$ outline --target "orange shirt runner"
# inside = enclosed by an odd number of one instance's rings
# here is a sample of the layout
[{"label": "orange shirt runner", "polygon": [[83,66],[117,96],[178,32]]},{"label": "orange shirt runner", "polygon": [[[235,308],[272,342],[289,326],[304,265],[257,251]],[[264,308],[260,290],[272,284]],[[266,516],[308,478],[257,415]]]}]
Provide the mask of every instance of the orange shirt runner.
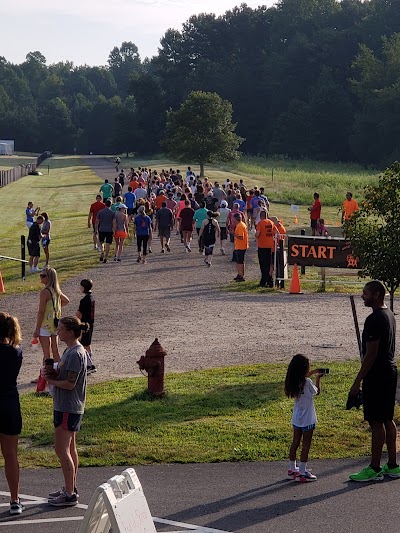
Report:
[{"label": "orange shirt runner", "polygon": [[[234,236],[234,246],[235,250],[247,250],[249,246],[248,241],[248,232],[246,224],[243,222],[239,222],[236,226]],[[243,239],[237,238],[239,237],[243,237]]]}]

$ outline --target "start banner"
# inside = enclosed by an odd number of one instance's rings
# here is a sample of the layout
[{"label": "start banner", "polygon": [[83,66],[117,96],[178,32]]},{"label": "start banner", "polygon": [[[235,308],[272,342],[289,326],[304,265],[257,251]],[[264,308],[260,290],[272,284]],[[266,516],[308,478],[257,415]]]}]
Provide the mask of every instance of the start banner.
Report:
[{"label": "start banner", "polygon": [[324,267],[337,268],[350,268],[355,269],[360,268],[359,261],[352,253],[351,243],[348,240],[341,238],[298,236],[292,236],[288,235],[288,263],[291,265]]}]

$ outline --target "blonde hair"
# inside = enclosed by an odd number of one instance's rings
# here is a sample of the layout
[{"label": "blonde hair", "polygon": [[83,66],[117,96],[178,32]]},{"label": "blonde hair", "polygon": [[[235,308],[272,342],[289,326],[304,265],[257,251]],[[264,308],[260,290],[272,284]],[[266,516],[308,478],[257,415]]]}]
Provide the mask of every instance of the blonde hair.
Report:
[{"label": "blonde hair", "polygon": [[0,312],[0,339],[3,340],[8,339],[10,344],[14,347],[20,345],[22,338],[20,325],[18,319],[5,312]]},{"label": "blonde hair", "polygon": [[56,297],[60,298],[61,296],[61,291],[58,280],[57,273],[55,269],[50,267],[45,267],[42,271],[43,273],[47,275],[47,283],[45,287],[49,289],[53,289],[54,293],[55,293]]}]

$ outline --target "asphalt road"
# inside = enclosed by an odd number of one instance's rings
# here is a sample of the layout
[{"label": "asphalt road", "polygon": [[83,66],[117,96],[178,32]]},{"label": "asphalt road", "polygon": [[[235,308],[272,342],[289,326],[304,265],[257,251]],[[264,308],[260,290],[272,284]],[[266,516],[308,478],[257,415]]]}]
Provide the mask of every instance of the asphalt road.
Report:
[{"label": "asphalt road", "polygon": [[[318,482],[299,484],[285,479],[287,465],[281,462],[267,463],[231,463],[184,465],[162,465],[140,466],[135,468],[143,487],[158,532],[185,531],[196,526],[224,532],[261,533],[334,533],[343,532],[356,533],[399,532],[398,511],[400,480],[389,480],[373,483],[356,483],[347,481],[349,473],[356,471],[366,465],[366,460],[335,460],[331,461],[313,461],[311,465],[318,478]],[[56,509],[49,507],[45,501],[28,504],[23,514],[15,518],[8,515],[7,497],[2,495],[0,505],[0,528],[21,533],[45,533],[56,530],[60,533],[75,533],[79,531],[80,519],[85,513],[84,505],[79,508]],[[60,486],[62,477],[60,470],[23,470],[21,474],[21,493],[30,497],[45,498],[49,490],[54,490]],[[111,477],[122,472],[124,467],[109,468],[84,468],[79,471],[80,504],[88,504],[96,487]],[[0,486],[5,490],[6,484],[2,473]],[[175,523],[186,523],[188,528],[178,527]],[[164,519],[165,523],[161,523],[156,519]],[[200,532],[208,530],[195,528]]]}]

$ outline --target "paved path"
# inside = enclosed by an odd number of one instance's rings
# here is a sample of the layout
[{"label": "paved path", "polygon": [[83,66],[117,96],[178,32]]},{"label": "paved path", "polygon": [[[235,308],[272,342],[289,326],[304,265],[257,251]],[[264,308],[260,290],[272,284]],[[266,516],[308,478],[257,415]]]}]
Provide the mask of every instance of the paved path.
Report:
[{"label": "paved path", "polygon": [[[283,463],[229,463],[194,465],[163,465],[139,466],[135,468],[141,481],[153,516],[166,522],[155,521],[157,532],[185,531],[174,523],[191,524],[225,532],[258,533],[376,533],[381,532],[394,533],[399,531],[399,498],[400,480],[387,480],[377,483],[358,484],[347,481],[347,475],[365,465],[365,461],[343,460],[335,461],[313,461],[312,466],[319,479],[316,483],[300,484],[284,479],[287,465]],[[55,509],[50,507],[42,500],[31,503],[20,518],[8,517],[8,507],[0,507],[0,530],[22,533],[47,533],[56,530],[60,533],[76,533],[87,504],[96,487],[111,477],[122,472],[124,467],[109,468],[83,468],[79,474],[79,485],[81,508]],[[60,485],[61,473],[57,470],[41,470],[36,471],[26,470],[22,472],[21,492],[30,497],[45,498],[47,493]],[[25,521],[11,527],[10,523],[21,521]],[[4,496],[0,502],[8,502]]]}]

